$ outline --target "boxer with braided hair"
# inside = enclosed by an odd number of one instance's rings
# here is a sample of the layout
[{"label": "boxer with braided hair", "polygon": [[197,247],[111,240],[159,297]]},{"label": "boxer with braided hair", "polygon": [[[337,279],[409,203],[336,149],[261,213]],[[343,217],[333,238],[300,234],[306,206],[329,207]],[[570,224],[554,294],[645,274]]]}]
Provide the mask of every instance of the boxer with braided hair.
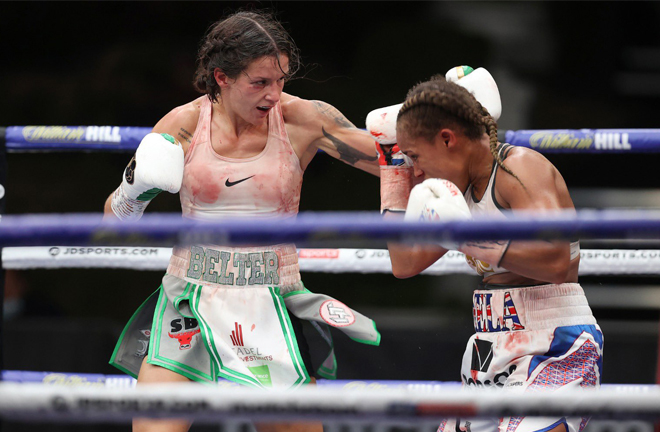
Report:
[{"label": "boxer with braided hair", "polygon": [[[473,316],[475,333],[469,341],[463,358],[461,378],[464,386],[491,386],[510,392],[554,391],[561,388],[591,388],[600,386],[603,338],[583,291],[578,283],[579,243],[558,241],[468,241],[460,243],[441,241],[437,245],[423,244],[410,245],[394,243],[388,244],[394,275],[403,279],[418,274],[452,249],[465,253],[468,263],[484,280],[473,294]],[[474,215],[504,218],[508,212],[574,210],[566,184],[557,169],[544,157],[532,149],[497,143],[497,124],[485,108],[464,88],[441,77],[435,77],[412,88],[399,111],[396,126],[396,138],[400,151],[411,160],[414,176],[424,181],[411,189],[404,220],[430,222],[469,219]],[[499,419],[453,419],[442,422],[439,432],[580,432],[586,425],[588,418],[572,417],[541,418],[529,417],[508,417]],[[394,213],[387,213],[385,218],[402,217]]]},{"label": "boxer with braided hair", "polygon": [[[465,88],[448,82],[441,75],[435,75],[430,81],[419,85],[418,93],[414,97],[407,99],[399,112],[399,116],[411,110],[420,112],[416,115],[403,116],[410,122],[420,118],[429,118],[428,122],[419,121],[412,127],[418,135],[424,137],[430,141],[437,131],[439,125],[454,121],[458,121],[464,129],[466,137],[477,139],[486,131],[489,137],[489,149],[499,167],[515,178],[517,177],[503,162],[498,153],[498,143],[497,123],[489,113]],[[470,104],[471,100],[477,104]]]}]

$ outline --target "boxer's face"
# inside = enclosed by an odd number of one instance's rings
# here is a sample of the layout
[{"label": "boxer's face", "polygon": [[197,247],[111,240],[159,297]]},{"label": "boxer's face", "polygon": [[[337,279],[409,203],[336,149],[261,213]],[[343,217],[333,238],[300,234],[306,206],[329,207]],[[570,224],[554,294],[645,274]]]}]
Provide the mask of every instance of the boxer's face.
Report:
[{"label": "boxer's face", "polygon": [[442,159],[447,156],[442,154],[442,149],[440,147],[422,137],[413,137],[405,133],[400,135],[397,133],[399,137],[398,145],[402,152],[412,159],[415,177],[421,177],[425,179],[432,178],[439,178],[448,179],[448,176],[442,166]]},{"label": "boxer's face", "polygon": [[225,87],[222,88],[222,101],[233,111],[246,122],[256,125],[263,124],[266,120],[271,109],[279,102],[289,67],[289,61],[287,55],[281,55],[279,59],[269,56],[259,58],[255,60],[234,80],[228,79]]}]

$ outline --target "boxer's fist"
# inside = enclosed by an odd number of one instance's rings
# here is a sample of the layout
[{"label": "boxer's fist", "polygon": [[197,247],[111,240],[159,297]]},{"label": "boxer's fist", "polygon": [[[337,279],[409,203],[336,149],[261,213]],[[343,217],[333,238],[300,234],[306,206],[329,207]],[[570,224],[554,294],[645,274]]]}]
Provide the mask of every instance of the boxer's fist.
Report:
[{"label": "boxer's fist", "polygon": [[445,77],[447,81],[455,83],[465,88],[472,93],[476,100],[480,102],[483,107],[486,108],[495,121],[499,119],[502,110],[500,94],[496,83],[491,74],[484,68],[477,68],[476,70],[468,66],[458,66],[451,69],[446,73]]},{"label": "boxer's fist", "polygon": [[393,144],[397,143],[396,134],[396,122],[399,111],[403,104],[398,104],[373,110],[367,115],[366,122],[366,127],[369,132],[379,144]]},{"label": "boxer's fist", "polygon": [[156,195],[164,190],[176,194],[180,189],[183,180],[184,154],[181,144],[174,138],[167,134],[150,133],[143,138],[135,154],[124,171],[122,183],[112,195],[111,208],[114,214],[121,220],[139,220],[147,205]]},{"label": "boxer's fist", "polygon": [[149,201],[156,195],[164,190],[176,194],[180,189],[183,177],[184,155],[181,144],[174,138],[167,134],[150,133],[143,138],[134,156],[124,171],[122,186],[127,196],[132,199],[143,201]]},{"label": "boxer's fist", "polygon": [[[455,184],[447,180],[439,179],[427,179],[422,183],[414,187],[411,192],[405,216],[405,221],[434,221],[445,222],[453,220],[466,220],[471,219],[471,214],[467,204],[461,192]],[[458,243],[449,241],[441,241],[440,245],[445,248],[451,250],[457,250],[459,246]]]}]

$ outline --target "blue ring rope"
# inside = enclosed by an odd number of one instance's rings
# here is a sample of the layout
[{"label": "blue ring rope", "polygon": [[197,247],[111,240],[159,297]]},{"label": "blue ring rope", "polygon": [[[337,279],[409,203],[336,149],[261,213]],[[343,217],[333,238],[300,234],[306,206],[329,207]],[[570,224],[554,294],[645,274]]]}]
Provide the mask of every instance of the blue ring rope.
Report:
[{"label": "blue ring rope", "polygon": [[14,246],[73,245],[155,245],[190,244],[272,244],[292,242],[302,246],[336,246],[347,247],[385,241],[418,242],[513,239],[549,240],[554,239],[573,240],[578,238],[621,239],[660,239],[660,211],[583,210],[573,214],[562,212],[547,215],[509,214],[508,218],[499,220],[479,219],[438,223],[410,222],[383,220],[380,214],[373,212],[303,212],[294,219],[228,219],[220,221],[205,222],[182,219],[180,214],[159,213],[147,214],[138,222],[101,221],[101,215],[89,214],[12,215],[3,216],[0,226],[0,247]]},{"label": "blue ring rope", "polygon": [[[39,125],[35,126],[10,126],[6,128],[6,143],[8,152],[49,151],[94,151],[131,152],[135,150],[144,136],[152,130],[148,127],[100,126],[74,126]],[[542,153],[647,153],[660,152],[660,129],[559,129],[555,130],[532,130],[504,131],[504,141],[514,145],[532,148]]]}]

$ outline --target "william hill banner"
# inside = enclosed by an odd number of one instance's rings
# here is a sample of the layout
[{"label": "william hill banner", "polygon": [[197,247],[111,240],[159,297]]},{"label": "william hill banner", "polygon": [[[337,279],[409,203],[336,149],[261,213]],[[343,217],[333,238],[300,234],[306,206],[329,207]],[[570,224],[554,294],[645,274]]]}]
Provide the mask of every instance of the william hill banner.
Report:
[{"label": "william hill banner", "polygon": [[12,151],[25,151],[44,150],[48,151],[69,150],[95,150],[128,151],[135,150],[144,136],[150,132],[152,128],[142,127],[98,126],[38,126],[12,126],[7,128],[6,133],[7,150]]},{"label": "william hill banner", "polygon": [[578,129],[576,130],[529,130],[507,131],[505,135],[506,142],[513,145],[528,147],[543,153],[641,153],[660,152],[660,129]]}]

